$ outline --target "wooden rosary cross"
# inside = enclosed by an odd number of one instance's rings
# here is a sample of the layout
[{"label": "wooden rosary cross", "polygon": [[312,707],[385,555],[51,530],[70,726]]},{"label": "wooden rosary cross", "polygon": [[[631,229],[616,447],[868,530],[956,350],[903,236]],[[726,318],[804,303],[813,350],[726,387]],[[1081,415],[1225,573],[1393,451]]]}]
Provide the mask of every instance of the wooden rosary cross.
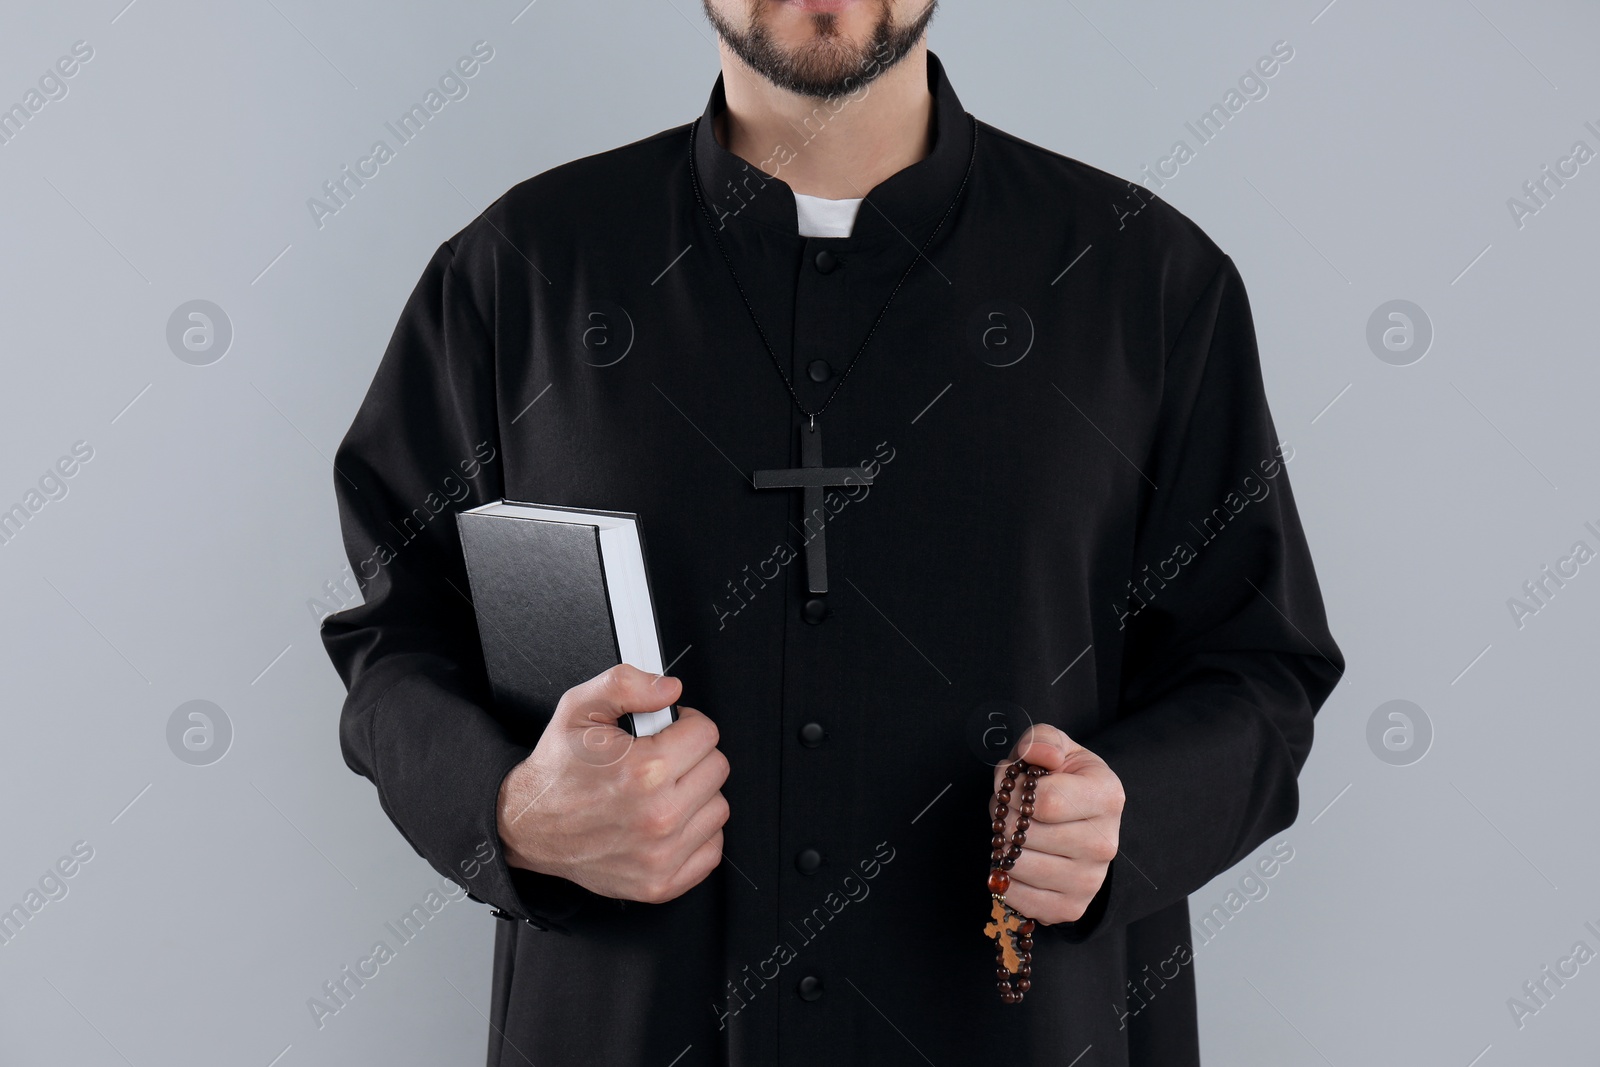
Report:
[{"label": "wooden rosary cross", "polygon": [[1002,962],[1006,971],[1015,974],[1020,969],[1021,961],[1016,951],[1013,933],[1018,930],[1023,920],[999,898],[994,898],[992,913],[993,921],[984,928],[984,933],[996,941],[1002,954]]},{"label": "wooden rosary cross", "polygon": [[811,593],[826,593],[828,589],[825,549],[825,524],[824,489],[835,486],[872,484],[874,475],[857,468],[832,468],[823,466],[820,427],[813,417],[808,424],[800,427],[802,465],[798,468],[759,470],[753,472],[753,483],[756,489],[785,488],[801,488],[803,492],[805,547],[808,587]]}]

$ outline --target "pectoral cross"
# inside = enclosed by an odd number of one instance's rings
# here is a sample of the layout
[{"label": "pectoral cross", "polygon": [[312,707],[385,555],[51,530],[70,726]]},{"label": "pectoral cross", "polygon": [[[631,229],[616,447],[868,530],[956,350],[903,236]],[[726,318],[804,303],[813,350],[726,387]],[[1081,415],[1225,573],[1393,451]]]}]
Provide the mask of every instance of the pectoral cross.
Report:
[{"label": "pectoral cross", "polygon": [[753,472],[754,487],[758,489],[787,488],[803,488],[805,548],[808,587],[811,593],[826,593],[828,588],[825,549],[825,522],[824,491],[827,487],[859,484],[870,485],[874,478],[869,472],[855,468],[831,468],[823,466],[820,427],[813,417],[808,424],[800,427],[801,464],[800,468],[759,470]]},{"label": "pectoral cross", "polygon": [[993,921],[984,928],[984,933],[991,938],[996,940],[1003,952],[1003,965],[1007,971],[1014,974],[1019,970],[1021,962],[1015,948],[1014,932],[1018,929],[1022,919],[1000,899],[995,898],[993,902],[992,915]]}]

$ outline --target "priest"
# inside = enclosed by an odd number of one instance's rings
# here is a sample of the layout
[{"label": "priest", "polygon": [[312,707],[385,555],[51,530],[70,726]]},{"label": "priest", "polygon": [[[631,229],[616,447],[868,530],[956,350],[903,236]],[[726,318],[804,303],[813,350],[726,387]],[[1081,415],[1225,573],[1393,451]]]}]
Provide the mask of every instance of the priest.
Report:
[{"label": "priest", "polygon": [[[1198,1063],[1194,959],[1187,896],[1293,823],[1316,712],[1343,672],[1288,479],[1295,451],[1270,418],[1245,287],[1236,264],[1193,223],[1147,190],[974,119],[924,40],[933,0],[706,0],[723,69],[695,121],[522,181],[436,250],[408,302],[335,461],[343,539],[365,601],[324,621],[323,642],[347,686],[341,748],[410,845],[497,916],[488,1060],[491,1065],[1053,1064],[1178,1066]],[[514,719],[492,702],[452,512],[500,498],[641,515],[668,675],[622,666],[562,694],[549,721]],[[682,717],[656,736],[632,739],[613,725],[621,714],[671,703]]]}]

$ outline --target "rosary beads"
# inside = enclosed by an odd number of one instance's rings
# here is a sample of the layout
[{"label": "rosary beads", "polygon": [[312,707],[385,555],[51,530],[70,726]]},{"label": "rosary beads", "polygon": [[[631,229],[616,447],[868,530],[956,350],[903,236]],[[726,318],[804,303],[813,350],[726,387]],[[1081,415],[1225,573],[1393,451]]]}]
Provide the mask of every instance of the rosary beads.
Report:
[{"label": "rosary beads", "polygon": [[[996,941],[996,972],[999,994],[1004,1003],[1020,1003],[1031,986],[1033,934],[1036,924],[1007,905],[1004,896],[1010,886],[1010,871],[1021,854],[1033,813],[1037,778],[1049,772],[1043,768],[1018,760],[1008,766],[996,795],[992,826],[992,850],[988,888],[993,900],[991,920],[984,932]],[[1010,802],[1019,772],[1023,777],[1016,825],[1008,843],[1005,831]]]}]

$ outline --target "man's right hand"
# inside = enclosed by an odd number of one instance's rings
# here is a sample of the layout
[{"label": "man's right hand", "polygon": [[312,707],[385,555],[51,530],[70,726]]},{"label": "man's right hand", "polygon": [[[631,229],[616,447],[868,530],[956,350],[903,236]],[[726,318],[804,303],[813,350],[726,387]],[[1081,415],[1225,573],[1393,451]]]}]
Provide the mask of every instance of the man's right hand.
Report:
[{"label": "man's right hand", "polygon": [[498,829],[509,865],[564,878],[606,897],[654,903],[672,900],[700,882],[719,864],[729,806],[720,790],[729,773],[728,759],[716,748],[720,734],[711,719],[691,708],[679,707],[679,719],[657,734],[635,739],[615,724],[622,713],[656,711],[675,702],[683,689],[676,678],[651,674],[623,663],[565,692],[532,754],[505,776],[499,792]]}]

